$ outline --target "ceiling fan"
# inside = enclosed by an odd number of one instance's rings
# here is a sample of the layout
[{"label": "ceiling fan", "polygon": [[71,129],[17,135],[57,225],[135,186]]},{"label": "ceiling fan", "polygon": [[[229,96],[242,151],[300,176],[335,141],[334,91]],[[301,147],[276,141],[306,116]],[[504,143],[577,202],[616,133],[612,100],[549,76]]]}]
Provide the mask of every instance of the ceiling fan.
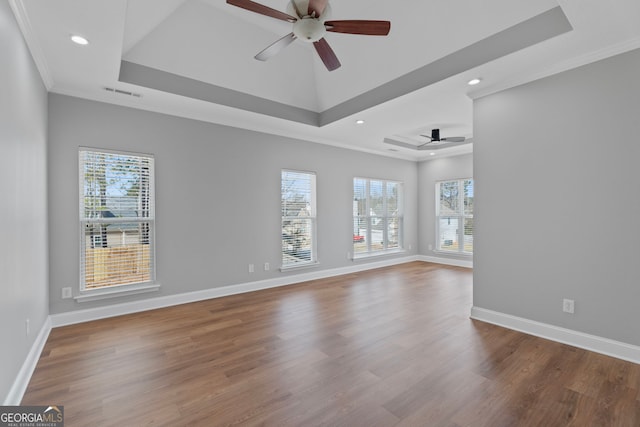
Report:
[{"label": "ceiling fan", "polygon": [[440,137],[440,129],[432,129],[430,136],[422,134],[419,136],[425,137],[430,140],[418,146],[419,147],[423,147],[429,144],[441,142],[445,142],[449,143],[456,142],[465,142],[465,137]]},{"label": "ceiling fan", "polygon": [[327,0],[291,0],[285,13],[249,0],[227,0],[227,3],[250,11],[292,23],[293,31],[278,40],[256,55],[255,59],[265,61],[273,56],[297,39],[313,44],[319,56],[328,70],[333,71],[342,65],[324,37],[326,31],[351,34],[387,36],[390,30],[390,21],[362,20],[328,20],[330,8]]},{"label": "ceiling fan", "polygon": [[421,134],[418,136],[428,138],[428,141],[418,145],[415,144],[415,134],[412,133],[411,136],[395,135],[383,139],[384,143],[390,144],[401,147],[420,151],[424,150],[433,152],[435,150],[455,147],[472,143],[473,139],[467,139],[464,137],[440,137],[440,129],[433,129],[430,135]]}]

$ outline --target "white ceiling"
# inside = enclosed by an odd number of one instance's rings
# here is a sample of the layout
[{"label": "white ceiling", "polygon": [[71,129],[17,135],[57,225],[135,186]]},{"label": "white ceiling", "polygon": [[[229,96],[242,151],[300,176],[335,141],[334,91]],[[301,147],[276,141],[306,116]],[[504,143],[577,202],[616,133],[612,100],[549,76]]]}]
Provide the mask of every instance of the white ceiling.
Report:
[{"label": "white ceiling", "polygon": [[[256,61],[252,56],[292,30],[290,24],[226,4],[225,0],[9,0],[49,91],[102,101],[397,157],[419,160],[472,151],[470,144],[433,151],[437,154],[383,143],[385,137],[416,146],[426,140],[418,135],[440,127],[442,136],[464,136],[472,139],[472,98],[640,47],[640,3],[636,0],[475,0],[439,1],[333,0],[331,19],[368,19],[392,21],[389,37],[327,33],[326,38],[343,65],[338,70],[328,73],[311,45],[297,41],[267,62]],[[533,31],[554,31],[539,17],[549,15],[558,5],[572,29],[544,36],[539,43],[518,45],[499,57],[490,57],[501,34],[510,41]],[[262,4],[286,12],[287,0],[260,0]],[[68,39],[73,33],[89,38],[89,46],[77,46]],[[138,93],[142,97],[132,97],[103,90],[107,87]],[[481,84],[471,87],[465,83],[473,77],[482,77]],[[355,124],[356,119],[366,120],[364,125]],[[524,21],[535,23],[525,28]],[[206,95],[191,95],[196,90]],[[131,67],[138,74],[126,72]]]}]

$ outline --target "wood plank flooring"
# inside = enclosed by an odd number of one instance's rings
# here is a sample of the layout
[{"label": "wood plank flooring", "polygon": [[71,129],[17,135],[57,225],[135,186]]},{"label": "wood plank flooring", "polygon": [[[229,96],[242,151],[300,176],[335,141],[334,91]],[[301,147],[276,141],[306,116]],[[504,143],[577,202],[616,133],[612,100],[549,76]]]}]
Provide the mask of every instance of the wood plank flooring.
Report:
[{"label": "wood plank flooring", "polygon": [[640,426],[640,366],[469,319],[472,288],[472,270],[417,262],[392,267],[54,329],[49,338],[22,404],[64,404],[66,426],[366,426],[495,426]]}]

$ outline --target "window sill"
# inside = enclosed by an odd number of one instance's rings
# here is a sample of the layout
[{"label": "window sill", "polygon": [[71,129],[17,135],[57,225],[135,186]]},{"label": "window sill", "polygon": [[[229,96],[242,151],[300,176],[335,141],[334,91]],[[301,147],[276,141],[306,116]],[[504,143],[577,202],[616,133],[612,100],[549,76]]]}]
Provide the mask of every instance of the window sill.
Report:
[{"label": "window sill", "polygon": [[473,257],[473,253],[465,252],[447,251],[439,250],[433,250],[432,252],[436,254],[443,255],[448,255],[452,256],[468,258],[472,258]]},{"label": "window sill", "polygon": [[160,283],[144,283],[146,284],[119,286],[105,289],[100,289],[92,291],[86,291],[74,297],[75,301],[79,303],[100,300],[104,299],[120,297],[142,293],[158,291],[160,287]]},{"label": "window sill", "polygon": [[319,265],[320,263],[316,261],[314,262],[308,263],[295,265],[287,266],[281,266],[279,270],[282,272],[286,271],[299,270],[311,268],[313,268]]},{"label": "window sill", "polygon": [[372,258],[389,255],[401,254],[407,252],[403,249],[393,249],[395,250],[379,251],[370,253],[362,254],[357,254],[352,257],[352,261],[355,261],[359,260]]}]

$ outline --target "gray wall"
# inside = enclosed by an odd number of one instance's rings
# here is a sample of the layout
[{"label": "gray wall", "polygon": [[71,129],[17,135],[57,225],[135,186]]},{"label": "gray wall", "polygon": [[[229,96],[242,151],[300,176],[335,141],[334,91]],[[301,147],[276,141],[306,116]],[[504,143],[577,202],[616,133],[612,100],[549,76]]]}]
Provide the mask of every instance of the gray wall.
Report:
[{"label": "gray wall", "polygon": [[[474,306],[567,328],[640,346],[640,287],[638,277],[640,199],[638,195],[638,165],[640,158],[640,51],[637,50],[479,99],[474,102],[475,245],[474,264]],[[575,315],[562,313],[562,298],[575,299]]]},{"label": "gray wall", "polygon": [[[419,251],[421,255],[443,258],[452,258],[466,260],[472,260],[469,256],[447,254],[433,251],[437,246],[435,209],[436,205],[435,183],[439,181],[473,177],[473,154],[462,155],[424,161],[418,164],[418,189],[419,193],[418,212],[418,233]],[[433,249],[429,249],[430,244]]]},{"label": "gray wall", "polygon": [[[7,1],[1,1],[0,9],[0,80],[3,84],[0,100],[0,339],[2,349],[0,353],[0,398],[4,401],[38,333],[43,326],[48,314],[46,155],[47,145],[47,93]],[[30,319],[30,335],[26,334],[26,319]]]},{"label": "gray wall", "polygon": [[[49,180],[51,229],[50,234],[50,309],[53,314],[140,299],[212,288],[293,274],[280,272],[280,170],[286,168],[317,172],[318,270],[354,265],[347,258],[347,252],[352,250],[352,181],[354,176],[399,180],[405,183],[405,248],[413,248],[398,256],[416,255],[417,242],[417,167],[415,162],[405,161],[239,129],[52,94],[49,100]],[[157,279],[162,285],[161,292],[95,302],[79,303],[60,299],[62,287],[70,286],[78,293],[78,146],[96,147],[154,154],[156,170],[157,258]],[[248,274],[248,263],[256,264],[256,273]],[[261,269],[265,261],[272,265],[267,273]]]}]

